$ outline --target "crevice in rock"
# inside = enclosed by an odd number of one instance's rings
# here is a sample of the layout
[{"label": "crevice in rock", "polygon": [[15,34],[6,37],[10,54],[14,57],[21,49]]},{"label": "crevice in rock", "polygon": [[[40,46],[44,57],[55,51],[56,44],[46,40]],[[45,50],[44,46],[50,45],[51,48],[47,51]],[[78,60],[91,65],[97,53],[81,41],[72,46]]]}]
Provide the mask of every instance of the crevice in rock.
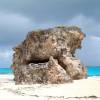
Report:
[{"label": "crevice in rock", "polygon": [[38,59],[34,60],[30,59],[32,60],[27,61],[27,64],[34,63],[35,64],[42,63],[46,63],[50,60],[48,59],[47,59],[39,60],[40,59],[36,60]]},{"label": "crevice in rock", "polygon": [[63,62],[58,59],[58,64],[66,70],[66,66]]},{"label": "crevice in rock", "polygon": [[63,62],[58,59],[58,64],[65,70],[68,75],[70,75],[70,74],[67,70],[68,65],[67,67]]}]

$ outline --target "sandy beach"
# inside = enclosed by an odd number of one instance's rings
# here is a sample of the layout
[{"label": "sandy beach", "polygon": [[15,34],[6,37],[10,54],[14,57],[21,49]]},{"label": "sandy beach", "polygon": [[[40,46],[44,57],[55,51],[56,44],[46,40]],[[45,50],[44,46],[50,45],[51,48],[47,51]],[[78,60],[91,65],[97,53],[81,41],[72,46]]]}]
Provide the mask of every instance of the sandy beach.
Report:
[{"label": "sandy beach", "polygon": [[0,99],[3,100],[9,100],[7,99],[14,100],[100,100],[100,79],[95,77],[90,77],[86,79],[78,80],[76,80],[72,83],[62,84],[56,85],[58,84],[48,84],[50,85],[42,84],[26,85],[15,85],[14,81],[13,80],[13,75],[0,75]]}]

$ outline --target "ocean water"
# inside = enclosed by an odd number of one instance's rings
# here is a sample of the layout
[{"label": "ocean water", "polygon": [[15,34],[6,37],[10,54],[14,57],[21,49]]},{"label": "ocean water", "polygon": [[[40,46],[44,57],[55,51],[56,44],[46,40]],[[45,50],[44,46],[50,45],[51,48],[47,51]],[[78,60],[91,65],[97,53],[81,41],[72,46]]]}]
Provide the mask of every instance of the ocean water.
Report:
[{"label": "ocean water", "polygon": [[[100,66],[88,66],[87,69],[87,75],[90,76],[100,76]],[[14,71],[10,68],[0,68],[0,74],[12,74],[13,72]]]},{"label": "ocean water", "polygon": [[90,76],[100,76],[100,66],[88,66],[87,69],[87,75]]},{"label": "ocean water", "polygon": [[0,68],[0,74],[12,74],[13,72],[14,71],[10,68]]}]

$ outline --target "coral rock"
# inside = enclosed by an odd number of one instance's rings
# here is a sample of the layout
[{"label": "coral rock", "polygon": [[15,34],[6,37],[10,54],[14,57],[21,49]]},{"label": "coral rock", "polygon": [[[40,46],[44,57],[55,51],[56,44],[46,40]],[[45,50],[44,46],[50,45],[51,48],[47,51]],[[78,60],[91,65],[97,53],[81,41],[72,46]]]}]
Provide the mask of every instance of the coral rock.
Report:
[{"label": "coral rock", "polygon": [[21,44],[17,46],[13,49],[15,52],[13,55],[13,65],[16,66],[16,69],[14,69],[15,80],[17,84],[26,83],[64,83],[72,81],[74,79],[80,79],[86,77],[86,70],[83,64],[81,64],[80,60],[76,60],[75,56],[74,58],[75,51],[76,49],[81,48],[81,42],[85,36],[83,32],[82,32],[80,28],[73,26],[75,27],[57,27],[44,30],[40,30],[29,32],[26,38]]}]

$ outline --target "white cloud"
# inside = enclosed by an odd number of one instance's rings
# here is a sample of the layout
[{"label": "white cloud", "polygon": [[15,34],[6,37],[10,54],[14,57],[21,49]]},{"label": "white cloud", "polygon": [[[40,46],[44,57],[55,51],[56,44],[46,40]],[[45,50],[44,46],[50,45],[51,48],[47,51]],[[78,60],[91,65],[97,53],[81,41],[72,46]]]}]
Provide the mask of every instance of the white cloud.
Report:
[{"label": "white cloud", "polygon": [[0,48],[0,67],[10,67],[12,63],[12,57],[13,53],[12,50],[8,49],[8,47],[3,47],[5,48]]},{"label": "white cloud", "polygon": [[90,38],[91,39],[95,41],[99,41],[100,43],[100,37],[91,35]]},{"label": "white cloud", "polygon": [[[18,28],[20,28],[21,26],[21,29],[23,25],[25,29],[26,28],[27,28],[31,26],[32,28],[31,24],[32,26],[31,20],[25,16],[19,15],[21,14],[14,13],[0,12],[0,26],[4,27],[2,26],[7,27],[5,26],[9,27],[14,25],[14,26],[18,26],[13,29]],[[10,25],[11,26],[9,26],[9,25]]]},{"label": "white cloud", "polygon": [[4,51],[0,51],[0,59],[2,60],[10,58],[12,55],[12,51],[8,50]]},{"label": "white cloud", "polygon": [[10,44],[14,44],[18,43],[18,42],[23,40],[24,37],[25,39],[25,35],[26,35],[29,30],[30,32],[35,24],[33,26],[33,24],[30,19],[26,17],[19,14],[11,13],[4,12],[0,12],[0,43],[6,45],[4,44],[9,45]]},{"label": "white cloud", "polygon": [[100,23],[99,23],[94,19],[92,17],[88,17],[82,14],[79,14],[75,16],[67,23],[70,25],[76,25],[82,28],[82,30],[86,33],[84,34],[91,35],[100,36]]}]

